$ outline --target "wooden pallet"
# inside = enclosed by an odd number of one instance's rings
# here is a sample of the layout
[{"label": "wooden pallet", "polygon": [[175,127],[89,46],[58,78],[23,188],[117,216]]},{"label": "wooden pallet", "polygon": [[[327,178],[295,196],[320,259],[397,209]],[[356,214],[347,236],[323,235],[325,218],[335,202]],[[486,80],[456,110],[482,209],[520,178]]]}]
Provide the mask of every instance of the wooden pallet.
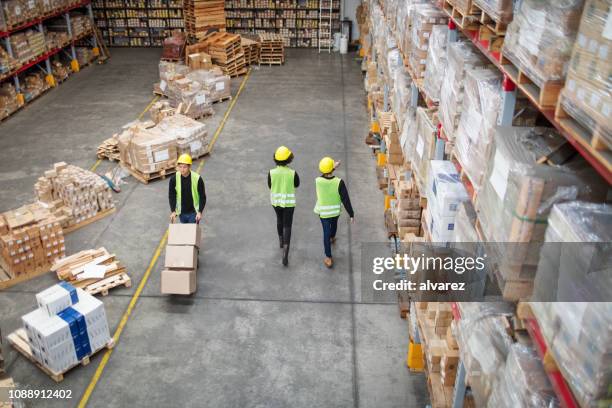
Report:
[{"label": "wooden pallet", "polygon": [[75,231],[81,228],[101,219],[115,212],[116,208],[114,207],[106,210],[100,211],[94,216],[75,224],[69,226],[63,229],[64,235]]},{"label": "wooden pallet", "polygon": [[481,7],[476,4],[472,4],[472,8],[476,15],[480,15],[479,20],[481,24],[491,30],[495,35],[500,36],[504,36],[506,32],[507,27],[507,23],[502,22],[498,19],[491,15],[485,10]]},{"label": "wooden pallet", "polygon": [[[132,285],[131,279],[128,275],[124,272],[117,275],[110,276],[102,279],[94,283],[89,284],[81,287],[85,291],[91,295],[102,294],[102,296],[107,296],[110,289],[120,286],[124,286],[129,289]],[[78,282],[75,286],[79,287]]]},{"label": "wooden pallet", "polygon": [[589,130],[576,120],[563,108],[562,104],[563,96],[561,96],[558,101],[555,111],[555,119],[565,131],[571,135],[573,139],[577,142],[594,157],[601,163],[605,165],[608,171],[612,173],[612,154],[610,142],[605,139],[603,130],[600,125],[597,125],[594,130]]},{"label": "wooden pallet", "polygon": [[529,75],[520,68],[520,64],[517,63],[512,56],[506,53],[501,53],[501,64],[508,75],[512,80],[532,101],[540,110],[552,109],[556,106],[561,90],[564,84],[564,81],[547,81],[539,85],[529,77]]},{"label": "wooden pallet", "polygon": [[12,346],[27,359],[29,360],[46,374],[53,380],[58,383],[63,381],[65,374],[72,369],[80,365],[85,366],[90,363],[90,357],[92,356],[101,350],[113,348],[115,344],[114,339],[111,337],[107,344],[99,349],[94,351],[88,356],[84,357],[81,361],[61,372],[55,372],[38,361],[34,356],[28,341],[25,329],[21,328],[12,333],[7,336],[7,339]]},{"label": "wooden pallet", "polygon": [[475,8],[470,0],[467,10],[463,10],[455,6],[454,1],[448,0],[444,1],[443,9],[450,18],[452,18],[459,27],[464,30],[477,29],[480,16],[478,13],[479,9]]},{"label": "wooden pallet", "polygon": [[143,173],[136,169],[121,162],[121,166],[129,172],[135,178],[142,183],[147,184],[158,179],[164,179],[168,176],[172,175],[176,172],[176,168],[170,168],[155,172],[149,173]]}]

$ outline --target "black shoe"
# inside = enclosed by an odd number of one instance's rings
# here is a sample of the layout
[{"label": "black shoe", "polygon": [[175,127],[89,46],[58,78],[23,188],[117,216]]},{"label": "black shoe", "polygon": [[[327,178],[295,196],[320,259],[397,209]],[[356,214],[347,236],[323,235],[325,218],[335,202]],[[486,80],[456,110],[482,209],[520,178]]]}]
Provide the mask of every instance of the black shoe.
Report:
[{"label": "black shoe", "polygon": [[284,245],[283,248],[283,253],[282,264],[285,266],[289,265],[288,264],[288,263],[289,245]]},{"label": "black shoe", "polygon": [[279,235],[279,247],[282,249],[284,245],[283,240],[283,236],[281,235]]}]

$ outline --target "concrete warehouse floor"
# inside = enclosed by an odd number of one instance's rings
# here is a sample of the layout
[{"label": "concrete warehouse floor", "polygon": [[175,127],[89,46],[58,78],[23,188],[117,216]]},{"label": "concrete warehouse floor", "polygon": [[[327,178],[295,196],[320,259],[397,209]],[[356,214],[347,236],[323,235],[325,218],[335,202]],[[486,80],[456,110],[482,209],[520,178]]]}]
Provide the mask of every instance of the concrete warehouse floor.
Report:
[{"label": "concrete warehouse floor", "polygon": [[[360,68],[353,56],[318,54],[313,50],[289,50],[285,66],[254,68],[202,172],[208,200],[204,215],[204,242],[200,257],[197,293],[190,297],[160,296],[161,254],[89,401],[89,406],[326,407],[423,407],[428,399],[424,376],[410,374],[405,366],[408,338],[407,324],[399,318],[396,304],[369,304],[360,302],[360,244],[384,240],[382,195],[378,192],[372,154],[363,142],[368,123]],[[87,68],[0,126],[0,211],[9,210],[32,200],[35,179],[58,160],[89,168],[96,162],[96,146],[126,123],[137,118],[151,100],[160,51],[156,49],[113,49],[113,58],[105,65]],[[115,288],[104,300],[111,332],[115,331],[166,230],[168,222],[167,180],[144,185],[129,177],[116,197],[118,212],[67,236],[67,254],[104,245],[126,265],[135,285],[131,288]],[[343,161],[338,174],[346,180],[356,213],[356,223],[350,227],[345,212],[340,221],[333,271],[323,267],[322,228],[312,209],[315,201],[314,180],[320,158],[327,154]],[[298,192],[289,268],[282,268],[266,178],[275,147],[284,143],[295,152],[294,166],[303,180]],[[30,406],[76,406],[103,357],[98,353],[90,365],[72,370],[58,385],[4,343],[9,374],[25,389],[72,389],[72,401],[27,401]],[[21,326],[20,316],[35,308],[34,293],[57,282],[54,275],[48,274],[0,293],[0,326],[4,336]],[[216,115],[207,121],[212,136],[230,102],[215,105]],[[113,164],[103,161],[97,172],[109,170]],[[243,78],[233,79],[234,95]]]}]

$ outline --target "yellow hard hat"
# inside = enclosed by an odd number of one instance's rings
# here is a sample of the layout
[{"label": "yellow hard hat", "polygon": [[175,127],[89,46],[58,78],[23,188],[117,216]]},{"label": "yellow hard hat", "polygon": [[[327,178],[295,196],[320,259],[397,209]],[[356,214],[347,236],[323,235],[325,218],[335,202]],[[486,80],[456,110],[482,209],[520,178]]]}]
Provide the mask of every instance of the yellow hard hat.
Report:
[{"label": "yellow hard hat", "polygon": [[185,153],[179,156],[177,163],[182,164],[186,164],[191,165],[192,163],[192,159],[190,155]]},{"label": "yellow hard hat", "polygon": [[334,169],[334,160],[330,157],[324,157],[319,163],[319,169],[321,173],[326,174],[331,173]]},{"label": "yellow hard hat", "polygon": [[276,149],[274,157],[276,161],[284,161],[288,159],[291,155],[292,153],[290,149],[285,146],[281,146]]}]

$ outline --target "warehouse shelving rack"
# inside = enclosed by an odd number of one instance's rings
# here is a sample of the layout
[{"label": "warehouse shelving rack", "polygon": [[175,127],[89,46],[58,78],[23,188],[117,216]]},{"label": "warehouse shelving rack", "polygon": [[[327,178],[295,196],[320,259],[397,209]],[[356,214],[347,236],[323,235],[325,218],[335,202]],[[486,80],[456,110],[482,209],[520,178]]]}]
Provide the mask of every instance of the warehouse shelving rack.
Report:
[{"label": "warehouse shelving rack", "polygon": [[184,31],[183,8],[182,0],[155,0],[151,1],[139,0],[94,0],[93,5],[95,20],[97,25],[101,32],[103,37],[110,46],[117,47],[161,47],[164,39],[170,35],[170,31],[177,30]]},{"label": "warehouse shelving rack", "polygon": [[[273,1],[251,0],[227,0],[225,8],[226,12],[226,24],[227,30],[240,34],[257,34],[265,32],[279,33],[285,37],[285,47],[294,47],[318,48],[320,9],[320,3],[326,0],[289,0]],[[327,0],[331,6],[331,32],[340,32],[340,0]]]},{"label": "warehouse shelving rack", "polygon": [[[92,22],[92,28],[94,23],[93,18],[93,12],[90,0],[86,0],[53,11],[43,16],[38,17],[22,24],[4,31],[0,30],[0,37],[7,52],[10,57],[14,58],[13,52],[10,41],[10,36],[23,30],[30,28],[36,29],[39,32],[44,34],[44,23],[51,19],[63,16],[66,22],[68,34],[71,40],[67,43],[59,47],[47,51],[37,56],[33,59],[4,74],[0,74],[0,83],[12,78],[17,96],[17,100],[18,108],[9,115],[10,116],[21,109],[34,99],[43,94],[49,89],[58,86],[52,72],[51,61],[51,57],[63,53],[70,59],[71,68],[73,72],[78,72],[81,67],[78,62],[75,45],[80,42],[90,38],[90,43],[93,47],[93,52],[95,56],[99,55],[99,50],[96,37],[94,31],[92,30],[82,34],[77,37],[73,36],[70,16],[70,12],[74,10],[85,8]],[[47,82],[48,88],[32,99],[27,101],[23,93],[19,77],[21,74],[34,67],[38,68],[45,73],[45,81]],[[65,51],[69,47],[69,52]]]}]

